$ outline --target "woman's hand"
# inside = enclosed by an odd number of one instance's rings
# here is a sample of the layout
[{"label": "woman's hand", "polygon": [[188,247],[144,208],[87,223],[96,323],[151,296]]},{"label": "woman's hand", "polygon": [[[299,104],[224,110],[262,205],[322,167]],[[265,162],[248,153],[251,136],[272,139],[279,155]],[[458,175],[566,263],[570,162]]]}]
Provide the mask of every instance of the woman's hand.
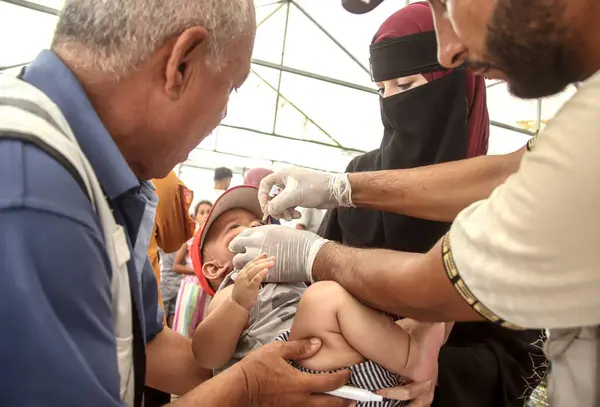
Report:
[{"label": "woman's hand", "polygon": [[292,342],[276,342],[265,346],[247,356],[233,368],[242,369],[247,389],[249,407],[277,407],[281,406],[296,407],[347,407],[354,404],[351,401],[321,394],[325,392],[334,390],[346,384],[349,377],[349,371],[343,371],[335,373],[311,374],[301,372],[289,364],[286,360],[301,360],[313,356],[319,349],[322,343],[318,340],[303,340]]},{"label": "woman's hand", "polygon": [[415,382],[402,386],[380,390],[376,392],[383,397],[396,400],[407,401],[412,400],[408,407],[430,407],[434,398],[435,389],[437,382],[437,376],[438,372],[436,368],[434,376],[433,374],[430,380],[423,382]]},{"label": "woman's hand", "polygon": [[[429,380],[422,382],[413,382],[406,385],[380,390],[376,392],[386,398],[404,401],[412,401],[408,407],[429,407],[433,401],[435,390],[437,383],[438,370],[437,365],[433,375]],[[415,319],[406,318],[396,322],[403,330],[410,333],[410,331],[417,328],[421,323]]]},{"label": "woman's hand", "polygon": [[261,284],[265,278],[270,268],[274,267],[274,257],[267,258],[267,254],[263,254],[255,258],[242,268],[236,278],[232,292],[232,299],[239,305],[248,310],[252,309],[256,304],[259,290]]}]

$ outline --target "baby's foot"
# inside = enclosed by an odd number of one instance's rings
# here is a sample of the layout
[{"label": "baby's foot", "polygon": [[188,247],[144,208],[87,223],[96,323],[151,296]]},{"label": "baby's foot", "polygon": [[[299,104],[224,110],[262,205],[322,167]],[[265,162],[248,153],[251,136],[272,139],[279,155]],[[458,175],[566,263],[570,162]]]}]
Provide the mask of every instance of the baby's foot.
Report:
[{"label": "baby's foot", "polygon": [[440,349],[443,343],[445,335],[445,323],[435,323],[431,324],[421,323],[410,332],[411,347],[408,359],[406,376],[416,382],[421,382],[430,380],[436,371]]}]

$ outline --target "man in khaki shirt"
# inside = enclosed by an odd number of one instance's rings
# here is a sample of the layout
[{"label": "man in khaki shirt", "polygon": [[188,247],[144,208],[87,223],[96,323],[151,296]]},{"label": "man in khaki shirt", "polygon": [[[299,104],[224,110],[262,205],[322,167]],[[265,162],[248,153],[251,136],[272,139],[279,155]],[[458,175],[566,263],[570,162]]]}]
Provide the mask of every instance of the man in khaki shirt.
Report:
[{"label": "man in khaki shirt", "polygon": [[[416,213],[420,210],[429,218],[444,218],[473,203],[459,213],[449,233],[427,254],[418,254],[346,248],[326,241],[310,233],[270,226],[244,231],[230,246],[239,253],[233,261],[238,268],[260,252],[285,258],[297,267],[269,270],[270,281],[334,280],[366,304],[393,313],[428,321],[461,321],[484,320],[510,328],[549,328],[549,341],[544,349],[554,365],[549,387],[550,406],[600,406],[597,390],[600,386],[598,325],[600,321],[600,249],[600,148],[597,141],[600,122],[600,3],[595,0],[568,1],[564,0],[430,0],[436,20],[440,63],[448,68],[466,64],[479,74],[508,81],[510,92],[527,99],[555,94],[571,83],[582,81],[579,91],[548,124],[530,152],[524,153],[512,176],[509,171],[479,174],[493,162],[511,164],[506,157],[472,160],[406,171],[354,174],[327,174],[291,168],[266,178],[260,188],[266,214],[290,216],[296,206],[322,207],[362,205],[381,210]],[[287,187],[278,197],[267,203],[268,188],[275,183]],[[484,181],[469,189],[469,179]],[[429,188],[438,181],[439,189]]]}]

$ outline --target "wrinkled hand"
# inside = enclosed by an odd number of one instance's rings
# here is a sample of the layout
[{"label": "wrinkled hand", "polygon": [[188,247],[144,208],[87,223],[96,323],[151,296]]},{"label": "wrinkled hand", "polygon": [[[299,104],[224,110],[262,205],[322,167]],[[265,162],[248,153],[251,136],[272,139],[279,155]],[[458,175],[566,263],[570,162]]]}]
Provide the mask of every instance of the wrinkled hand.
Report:
[{"label": "wrinkled hand", "polygon": [[229,249],[236,254],[233,259],[234,267],[241,269],[253,259],[263,253],[276,258],[277,262],[269,272],[265,281],[290,283],[299,282],[312,282],[312,270],[314,261],[322,246],[328,241],[309,231],[303,231],[279,225],[269,225],[246,229],[230,242]]},{"label": "wrinkled hand", "polygon": [[[262,209],[265,214],[278,219],[283,218],[287,221],[300,218],[300,213],[294,209],[300,207],[327,209],[339,206],[352,206],[351,195],[351,189],[347,174],[336,174],[292,167],[272,174],[264,178],[260,184],[258,197]],[[282,192],[270,201],[268,195],[273,185],[277,185],[283,188]]]},{"label": "wrinkled hand", "polygon": [[248,388],[249,400],[249,406],[255,407],[277,407],[282,406],[297,407],[337,407],[350,406],[351,402],[343,399],[324,395],[320,393],[334,390],[346,384],[349,377],[349,372],[339,372],[331,374],[310,374],[301,372],[289,364],[285,360],[301,360],[310,357],[316,353],[320,347],[320,340],[313,343],[308,340],[293,342],[277,342],[265,346],[245,357],[238,365],[245,375]]},{"label": "wrinkled hand", "polygon": [[248,310],[252,309],[256,304],[260,286],[268,273],[269,269],[273,267],[275,263],[273,257],[269,258],[265,253],[253,259],[240,270],[236,277],[232,293],[232,299],[239,305]]}]

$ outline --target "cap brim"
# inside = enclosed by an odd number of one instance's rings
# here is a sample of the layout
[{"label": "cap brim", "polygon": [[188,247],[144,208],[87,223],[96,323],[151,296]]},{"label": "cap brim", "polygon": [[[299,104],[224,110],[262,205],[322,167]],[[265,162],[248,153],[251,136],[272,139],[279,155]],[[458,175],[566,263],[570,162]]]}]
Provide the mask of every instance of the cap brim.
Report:
[{"label": "cap brim", "polygon": [[253,186],[245,185],[241,185],[232,188],[224,192],[215,202],[202,229],[195,236],[190,250],[194,271],[200,282],[202,287],[209,295],[214,296],[215,293],[202,271],[203,264],[202,255],[202,248],[209,230],[216,219],[221,215],[230,209],[237,208],[245,209],[255,214],[258,218],[262,218],[263,214],[258,199],[258,188]]},{"label": "cap brim", "polygon": [[355,14],[364,14],[369,12],[373,10],[385,0],[342,0],[342,4],[345,9],[349,12]]}]

